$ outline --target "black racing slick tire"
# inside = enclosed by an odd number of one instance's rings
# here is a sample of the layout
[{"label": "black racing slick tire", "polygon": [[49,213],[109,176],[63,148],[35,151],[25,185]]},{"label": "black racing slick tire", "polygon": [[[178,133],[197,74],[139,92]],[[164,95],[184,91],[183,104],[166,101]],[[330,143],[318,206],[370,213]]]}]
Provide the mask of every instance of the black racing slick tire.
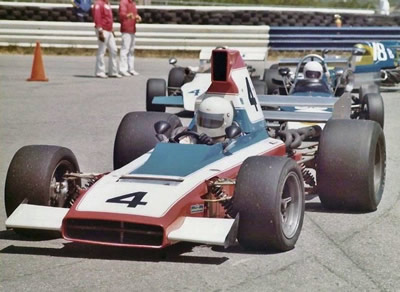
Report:
[{"label": "black racing slick tire", "polygon": [[160,79],[152,78],[153,79],[148,79],[146,86],[146,111],[163,112],[165,112],[166,108],[165,105],[156,105],[152,103],[155,96],[165,96],[166,94],[166,83],[164,79]]},{"label": "black racing slick tire", "polygon": [[185,76],[186,76],[185,72],[185,68],[178,67],[174,67],[169,71],[168,80],[168,95],[172,95],[178,90],[180,91],[181,86],[185,83]]},{"label": "black racing slick tire", "polygon": [[300,234],[303,221],[305,204],[304,185],[300,168],[292,159],[281,157],[258,156],[247,158],[244,162],[241,167],[236,181],[236,185],[232,202],[233,214],[239,214],[239,222],[238,239],[240,244],[246,249],[259,250],[267,249],[279,251],[286,251],[294,248],[296,242]]},{"label": "black racing slick tire", "polygon": [[400,69],[396,68],[397,69],[391,69],[385,70],[386,74],[387,74],[387,78],[381,82],[382,85],[387,86],[394,86],[399,83],[400,83]]},{"label": "black racing slick tire", "polygon": [[263,95],[267,94],[268,91],[266,82],[264,80],[260,80],[259,77],[254,77],[256,78],[251,78],[253,86],[254,86],[255,90],[257,95]]},{"label": "black racing slick tire", "polygon": [[132,112],[125,115],[120,124],[117,132],[114,144],[114,152],[113,159],[114,169],[120,168],[152,149],[159,141],[156,137],[156,133],[154,128],[154,124],[159,121],[166,121],[171,125],[171,129],[165,134],[168,138],[171,134],[172,130],[182,125],[180,119],[176,116],[168,113],[148,112]]},{"label": "black racing slick tire", "polygon": [[368,94],[374,93],[375,94],[380,94],[380,86],[374,83],[368,83],[366,84],[362,84],[359,89],[359,96],[360,104],[362,104],[364,100],[364,97]]},{"label": "black racing slick tire", "polygon": [[272,64],[269,69],[274,69],[278,70],[279,68],[279,64]]},{"label": "black racing slick tire", "polygon": [[383,130],[384,126],[384,104],[383,99],[381,95],[377,93],[370,93],[365,95],[364,96],[363,101],[361,105],[361,117],[364,119],[371,120],[377,122],[382,128]]},{"label": "black racing slick tire", "polygon": [[[280,87],[284,86],[283,85],[282,77],[280,76],[277,68],[273,67],[275,65],[271,66],[271,69],[265,69],[264,74],[265,85],[266,89],[264,90],[268,93],[265,94],[276,94],[276,92],[279,92]],[[282,86],[279,86],[279,85],[274,82],[274,80],[282,81]]]},{"label": "black racing slick tire", "polygon": [[347,210],[353,212],[368,212],[375,211],[381,200],[384,188],[386,165],[386,158],[385,137],[382,129],[376,122],[367,120],[330,120],[325,126],[320,139],[317,161],[317,184],[318,192],[322,205],[328,209]]},{"label": "black racing slick tire", "polygon": [[[79,166],[75,156],[70,149],[62,147],[49,145],[30,145],[23,147],[17,151],[12,160],[8,169],[5,187],[5,204],[7,216],[10,216],[17,207],[23,202],[35,205],[59,207],[70,207],[70,203],[74,200],[77,193],[76,186],[80,184],[80,180],[71,180],[67,181],[63,177],[66,172],[79,172]],[[22,229],[15,230],[28,236],[33,235],[42,235],[38,231]],[[64,190],[69,190],[65,193],[56,186],[62,183],[64,183]]]}]

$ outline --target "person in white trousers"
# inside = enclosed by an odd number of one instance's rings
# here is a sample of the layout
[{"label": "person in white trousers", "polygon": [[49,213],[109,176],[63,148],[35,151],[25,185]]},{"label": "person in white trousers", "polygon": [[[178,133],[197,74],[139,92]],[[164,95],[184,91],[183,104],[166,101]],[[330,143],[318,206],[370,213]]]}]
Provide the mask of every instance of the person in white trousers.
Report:
[{"label": "person in white trousers", "polygon": [[127,76],[140,75],[134,68],[134,52],[135,44],[136,22],[140,22],[142,17],[137,13],[136,4],[133,0],[121,0],[119,7],[119,15],[121,24],[121,28],[122,40],[120,54],[120,74],[123,76]]},{"label": "person in white trousers", "polygon": [[[122,77],[118,73],[117,54],[117,50],[113,28],[113,16],[111,7],[108,0],[97,0],[93,8],[93,12],[92,12],[95,24],[95,28],[98,41],[98,48],[96,58],[96,64],[95,73],[96,77],[102,78],[113,77]],[[106,73],[104,59],[104,57],[107,47],[110,55],[109,60],[109,67],[108,69],[109,73],[107,77]]]},{"label": "person in white trousers", "polygon": [[379,14],[384,15],[389,15],[390,13],[390,4],[388,0],[380,0],[379,3]]}]

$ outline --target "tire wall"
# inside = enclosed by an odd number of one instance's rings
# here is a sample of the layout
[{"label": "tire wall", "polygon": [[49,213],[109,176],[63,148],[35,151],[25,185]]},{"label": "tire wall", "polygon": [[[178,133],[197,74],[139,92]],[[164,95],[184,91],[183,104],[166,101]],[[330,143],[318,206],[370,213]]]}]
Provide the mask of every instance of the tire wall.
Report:
[{"label": "tire wall", "polygon": [[[167,24],[234,25],[259,25],[282,26],[323,26],[325,27],[334,26],[334,13],[285,12],[287,11],[200,11],[192,9],[177,10],[140,9],[139,13],[142,17],[142,23]],[[0,6],[0,20],[18,20],[41,21],[53,21],[76,22],[78,20],[72,7],[64,8],[24,7],[10,6]],[[400,25],[400,16],[388,16],[349,14],[343,14],[342,17],[343,26],[396,26]],[[119,22],[117,9],[113,9],[114,21]],[[85,16],[85,22],[93,22],[92,15]]]}]

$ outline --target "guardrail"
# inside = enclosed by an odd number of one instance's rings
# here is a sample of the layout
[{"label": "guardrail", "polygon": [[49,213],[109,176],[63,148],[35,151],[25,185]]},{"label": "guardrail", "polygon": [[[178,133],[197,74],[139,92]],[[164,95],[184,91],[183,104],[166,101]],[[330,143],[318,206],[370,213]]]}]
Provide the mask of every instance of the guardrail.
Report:
[{"label": "guardrail", "polygon": [[[206,48],[221,46],[250,49],[264,48],[268,47],[273,50],[307,50],[311,49],[320,50],[327,48],[340,50],[350,48],[355,44],[363,41],[396,40],[400,41],[400,28],[396,27],[345,27],[341,28],[325,27],[271,27],[267,26],[201,25],[152,24],[138,24],[136,38],[136,48],[144,50],[177,50],[196,51]],[[0,20],[0,46],[34,46],[38,40],[43,47],[86,48],[97,48],[97,41],[92,23],[32,21],[18,21]],[[120,45],[119,23],[114,23],[118,45]]]},{"label": "guardrail", "polygon": [[271,49],[282,50],[307,50],[312,49],[321,50],[326,48],[335,49],[344,49],[353,47],[355,44],[366,41],[400,40],[400,27],[344,27],[340,28],[332,27],[271,27],[269,33],[269,45]]},{"label": "guardrail", "polygon": [[[185,50],[196,51],[205,48],[221,46],[236,47],[259,48],[268,46],[269,26],[228,26],[194,25],[156,24],[138,24],[136,36],[136,48],[146,50]],[[0,20],[0,46],[7,46],[13,45],[18,46],[34,46],[38,40],[43,47],[86,48],[97,48],[97,39],[95,35],[93,23],[50,22],[40,21],[14,21]],[[119,23],[115,23],[114,27],[117,39],[117,46],[120,42]]]}]

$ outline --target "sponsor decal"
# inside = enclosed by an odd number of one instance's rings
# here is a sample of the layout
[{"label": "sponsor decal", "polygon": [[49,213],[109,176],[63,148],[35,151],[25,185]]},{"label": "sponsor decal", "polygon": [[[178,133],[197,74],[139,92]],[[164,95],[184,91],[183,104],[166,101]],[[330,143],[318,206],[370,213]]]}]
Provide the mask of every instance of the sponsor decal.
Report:
[{"label": "sponsor decal", "polygon": [[204,211],[204,204],[195,204],[197,205],[192,205],[191,208],[191,214],[200,213]]}]

